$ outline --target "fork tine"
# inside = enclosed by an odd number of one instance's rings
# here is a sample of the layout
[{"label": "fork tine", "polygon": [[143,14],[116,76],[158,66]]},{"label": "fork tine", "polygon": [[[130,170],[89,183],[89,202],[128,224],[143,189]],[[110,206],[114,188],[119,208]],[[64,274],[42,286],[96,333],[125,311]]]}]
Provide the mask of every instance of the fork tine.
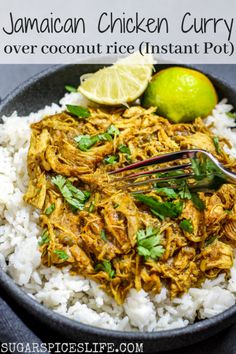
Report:
[{"label": "fork tine", "polygon": [[197,150],[191,149],[193,150],[183,150],[175,152],[164,154],[142,161],[137,162],[122,168],[112,171],[109,172],[110,175],[122,172],[139,168],[155,164],[164,163],[181,159],[191,158],[194,157],[199,150],[195,149]]},{"label": "fork tine", "polygon": [[155,182],[164,182],[169,181],[175,179],[187,179],[195,176],[194,175],[193,173],[187,173],[185,174],[172,176],[156,178],[146,180],[132,183],[128,183],[127,185],[128,187],[137,186],[143,185]]},{"label": "fork tine", "polygon": [[183,170],[189,167],[191,167],[192,164],[190,163],[186,163],[186,164],[171,166],[153,170],[148,171],[144,171],[137,173],[131,174],[121,177],[115,179],[114,181],[127,180],[136,179],[140,177],[146,176],[158,173],[173,171]]}]

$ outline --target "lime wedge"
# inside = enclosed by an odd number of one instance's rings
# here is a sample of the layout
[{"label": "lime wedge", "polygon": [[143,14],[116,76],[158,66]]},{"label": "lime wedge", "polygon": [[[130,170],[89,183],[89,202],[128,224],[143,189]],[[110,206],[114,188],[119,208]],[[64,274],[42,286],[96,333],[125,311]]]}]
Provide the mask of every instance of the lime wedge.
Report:
[{"label": "lime wedge", "polygon": [[135,100],[142,95],[151,79],[152,73],[153,61],[152,56],[148,55],[142,56],[138,53],[134,53],[128,57],[117,61],[114,65],[102,69],[91,75],[86,75],[85,80],[81,84],[78,89],[86,98],[97,103],[105,105],[119,105],[131,102]]}]

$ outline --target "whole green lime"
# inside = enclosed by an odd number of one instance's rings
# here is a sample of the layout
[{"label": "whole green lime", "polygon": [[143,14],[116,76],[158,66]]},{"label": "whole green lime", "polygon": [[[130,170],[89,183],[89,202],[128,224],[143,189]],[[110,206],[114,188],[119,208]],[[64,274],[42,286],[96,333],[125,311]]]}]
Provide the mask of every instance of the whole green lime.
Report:
[{"label": "whole green lime", "polygon": [[216,91],[210,80],[203,74],[195,70],[182,67],[171,67],[160,71],[155,75],[154,75],[145,92],[142,98],[142,105],[146,108],[153,106],[157,107],[156,113],[176,123],[193,121],[196,117],[201,117],[203,118],[210,114],[217,103],[218,99]]}]

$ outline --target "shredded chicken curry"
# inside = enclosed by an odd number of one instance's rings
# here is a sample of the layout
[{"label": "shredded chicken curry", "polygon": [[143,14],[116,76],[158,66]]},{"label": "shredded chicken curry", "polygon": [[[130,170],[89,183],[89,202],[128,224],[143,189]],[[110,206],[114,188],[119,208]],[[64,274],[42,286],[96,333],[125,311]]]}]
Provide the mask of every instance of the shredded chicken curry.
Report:
[{"label": "shredded chicken curry", "polygon": [[87,116],[83,118],[78,118],[68,112],[48,116],[31,126],[32,131],[28,159],[29,186],[24,200],[40,210],[40,225],[43,231],[39,243],[43,264],[49,267],[53,265],[59,267],[70,266],[71,274],[79,274],[98,282],[103,290],[115,298],[118,304],[123,303],[130,288],[142,289],[153,294],[159,293],[163,285],[168,287],[171,298],[181,295],[191,287],[200,285],[204,279],[216,277],[220,272],[228,273],[233,263],[233,248],[236,242],[236,187],[230,184],[224,184],[212,191],[191,193],[183,183],[176,189],[158,184],[142,194],[136,194],[130,191],[122,181],[114,181],[108,172],[131,163],[161,154],[188,148],[200,148],[211,152],[220,162],[235,172],[236,164],[224,151],[223,146],[229,143],[223,139],[216,139],[200,118],[189,124],[172,124],[168,120],[156,115],[154,107],[146,110],[138,106],[134,106],[128,109],[107,109],[89,108]]}]

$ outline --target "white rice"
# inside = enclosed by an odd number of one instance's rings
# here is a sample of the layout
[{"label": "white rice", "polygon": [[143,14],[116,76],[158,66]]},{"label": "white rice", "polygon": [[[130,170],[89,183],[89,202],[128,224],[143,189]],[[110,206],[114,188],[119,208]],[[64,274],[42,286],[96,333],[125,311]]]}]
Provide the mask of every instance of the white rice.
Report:
[{"label": "white rice", "polygon": [[[161,293],[152,297],[142,289],[139,293],[135,289],[131,290],[123,306],[118,306],[113,299],[99,289],[99,285],[92,281],[79,276],[70,276],[69,267],[61,270],[54,267],[48,268],[41,265],[37,239],[41,232],[38,222],[38,212],[32,207],[26,204],[22,199],[27,187],[28,179],[26,165],[27,152],[30,138],[30,123],[40,120],[45,116],[62,111],[66,103],[87,104],[79,93],[66,94],[60,102],[60,105],[54,104],[26,117],[18,117],[16,112],[10,117],[3,117],[4,125],[1,125],[0,138],[0,265],[14,280],[17,284],[23,288],[35,299],[56,312],[81,322],[108,329],[142,331],[157,331],[186,326],[194,321],[197,317],[202,319],[211,317],[225,310],[235,304],[236,298],[236,260],[232,269],[228,281],[222,273],[215,280],[206,280],[201,289],[192,288],[183,296],[175,299],[171,302],[168,297],[168,292],[166,288],[162,288]],[[236,158],[236,135],[229,127],[235,125],[233,119],[228,117],[226,113],[233,109],[225,100],[216,106],[211,116],[206,119],[207,124],[213,124],[212,130],[215,134],[227,138],[231,141],[232,148],[225,146],[225,151]]]}]

